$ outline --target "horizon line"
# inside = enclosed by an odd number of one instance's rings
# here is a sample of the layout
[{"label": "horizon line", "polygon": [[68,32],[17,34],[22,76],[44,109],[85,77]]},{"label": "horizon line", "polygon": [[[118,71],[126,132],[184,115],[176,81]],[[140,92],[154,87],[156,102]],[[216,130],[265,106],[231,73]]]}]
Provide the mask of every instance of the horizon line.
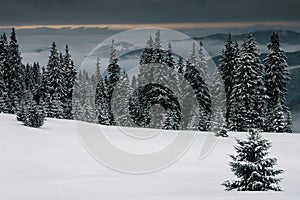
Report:
[{"label": "horizon line", "polygon": [[267,21],[263,22],[212,22],[190,23],[148,23],[132,24],[128,23],[120,24],[66,24],[34,25],[13,25],[9,26],[7,25],[1,26],[0,24],[0,29],[5,29],[14,27],[16,29],[35,29],[42,28],[59,29],[68,28],[72,29],[83,28],[99,28],[117,30],[125,30],[139,28],[154,27],[174,29],[179,29],[212,28],[240,28],[249,27],[257,25],[276,26],[300,26],[300,21],[282,21],[270,22]]}]

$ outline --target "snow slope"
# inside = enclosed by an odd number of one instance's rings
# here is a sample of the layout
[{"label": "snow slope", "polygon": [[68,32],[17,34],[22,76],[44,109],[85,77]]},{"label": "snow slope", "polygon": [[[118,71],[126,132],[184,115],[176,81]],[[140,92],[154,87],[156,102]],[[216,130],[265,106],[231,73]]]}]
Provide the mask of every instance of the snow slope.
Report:
[{"label": "snow slope", "polygon": [[[228,179],[234,178],[228,166],[229,159],[227,154],[234,153],[233,146],[235,142],[234,137],[244,137],[245,133],[230,133],[230,138],[221,138],[213,150],[206,158],[199,160],[199,155],[202,143],[205,138],[205,133],[200,133],[191,147],[181,159],[166,169],[150,174],[135,175],[117,172],[104,166],[96,161],[83,147],[77,134],[73,121],[48,119],[44,126],[38,129],[25,127],[15,120],[13,115],[0,114],[0,200],[75,200],[124,199],[139,200],[143,199],[168,200],[187,200],[191,199],[195,200],[204,199],[214,200],[253,199],[266,199],[279,200],[299,199],[300,193],[299,181],[300,177],[300,162],[299,158],[300,148],[300,134],[265,134],[265,137],[272,141],[271,155],[279,158],[277,167],[285,170],[281,184],[284,192],[225,192],[221,183]],[[117,132],[115,127],[106,128],[109,135],[118,142],[133,149],[140,147]],[[154,146],[167,144],[173,136],[165,134]],[[146,145],[151,148],[149,140]],[[208,138],[213,136],[208,133]]]}]

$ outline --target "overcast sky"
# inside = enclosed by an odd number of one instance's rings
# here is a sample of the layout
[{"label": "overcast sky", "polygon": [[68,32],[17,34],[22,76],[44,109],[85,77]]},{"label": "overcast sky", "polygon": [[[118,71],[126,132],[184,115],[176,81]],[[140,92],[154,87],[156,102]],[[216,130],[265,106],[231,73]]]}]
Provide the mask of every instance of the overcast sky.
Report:
[{"label": "overcast sky", "polygon": [[1,3],[0,10],[0,26],[23,25],[39,25],[62,24],[96,24],[127,23],[131,24],[148,23],[176,23],[199,22],[255,22],[300,21],[300,0],[150,0],[77,0],[10,0]]}]

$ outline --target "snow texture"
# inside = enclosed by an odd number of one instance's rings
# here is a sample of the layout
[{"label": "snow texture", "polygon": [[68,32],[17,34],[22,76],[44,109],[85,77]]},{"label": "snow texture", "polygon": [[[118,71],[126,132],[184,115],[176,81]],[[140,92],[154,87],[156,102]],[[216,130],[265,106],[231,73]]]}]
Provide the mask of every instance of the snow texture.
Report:
[{"label": "snow texture", "polygon": [[[299,199],[300,193],[299,183],[300,177],[300,161],[298,160],[300,148],[300,134],[264,134],[264,137],[271,141],[273,146],[270,150],[270,157],[278,158],[278,168],[285,170],[281,184],[283,192],[226,192],[221,184],[226,180],[235,178],[228,165],[229,159],[228,154],[234,154],[235,137],[245,139],[245,133],[235,133],[229,132],[229,138],[219,138],[218,142],[213,150],[207,157],[199,160],[199,154],[205,139],[215,139],[212,133],[199,133],[193,145],[179,161],[164,170],[149,174],[139,175],[134,175],[117,172],[102,165],[92,158],[82,145],[76,132],[74,121],[53,119],[49,118],[41,128],[34,128],[26,127],[16,120],[16,115],[0,114],[0,196],[0,200],[80,200],[119,199],[142,200],[152,199],[159,200],[196,200],[202,199],[217,200],[232,200],[236,199],[251,200],[264,200],[268,199],[277,200],[294,200]],[[164,134],[158,138],[153,138],[154,142],[144,140],[142,145],[118,132],[118,127],[102,127],[107,130],[107,134],[113,141],[121,146],[130,150],[136,150],[140,148],[157,149],[157,146],[168,144],[175,134]]]}]

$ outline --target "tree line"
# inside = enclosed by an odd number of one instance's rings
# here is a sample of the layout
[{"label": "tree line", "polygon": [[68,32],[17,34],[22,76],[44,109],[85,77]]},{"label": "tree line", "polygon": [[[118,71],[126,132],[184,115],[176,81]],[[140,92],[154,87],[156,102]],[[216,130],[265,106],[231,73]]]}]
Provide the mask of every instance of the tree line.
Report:
[{"label": "tree line", "polygon": [[0,112],[12,114],[16,114],[18,120],[23,121],[25,125],[37,127],[42,125],[45,117],[51,117],[69,119],[73,119],[72,112],[72,94],[77,72],[71,57],[68,46],[66,46],[64,54],[58,51],[54,41],[50,49],[50,54],[46,68],[44,67],[40,67],[39,63],[28,64],[24,65],[23,63],[16,36],[15,30],[13,27],[11,34],[9,43],[4,32],[0,37]]},{"label": "tree line", "polygon": [[[140,63],[138,76],[134,76],[130,79],[125,71],[121,70],[117,56],[117,52],[113,41],[110,50],[109,63],[104,77],[100,72],[100,62],[97,58],[96,73],[89,77],[88,71],[79,71],[78,75],[67,45],[64,54],[58,51],[55,42],[51,45],[49,58],[46,67],[40,67],[38,63],[23,65],[14,29],[12,29],[9,43],[4,32],[0,38],[0,112],[17,114],[20,121],[27,121],[29,110],[34,110],[41,118],[50,117],[68,119],[76,119],[108,125],[135,126],[170,129],[191,129],[205,131],[218,127],[225,130],[238,131],[247,131],[252,128],[273,132],[291,132],[292,119],[289,109],[285,104],[286,87],[290,78],[284,50],[280,46],[279,35],[273,32],[268,45],[269,52],[263,62],[259,58],[259,49],[251,32],[240,45],[232,41],[230,33],[222,53],[221,63],[217,68],[212,77],[208,77],[208,67],[202,43],[197,50],[195,42],[188,58],[184,58],[173,53],[172,44],[168,44],[166,48],[162,47],[159,30],[155,35],[154,39],[150,36],[140,57]],[[77,98],[72,102],[74,94]]]},{"label": "tree line", "polygon": [[[284,50],[280,47],[279,34],[273,32],[268,45],[269,52],[262,62],[259,57],[260,53],[254,37],[250,32],[241,45],[232,41],[230,33],[222,53],[221,62],[210,81],[207,71],[208,67],[201,42],[199,50],[194,43],[189,57],[185,59],[179,56],[176,61],[172,51],[172,46],[169,42],[166,50],[161,47],[159,30],[154,39],[150,36],[146,46],[141,56],[138,77],[133,76],[130,82],[126,73],[121,74],[114,45],[111,46],[111,54],[108,70],[108,76],[100,77],[96,92],[97,123],[108,125],[121,125],[126,126],[132,122],[140,126],[169,129],[193,129],[205,131],[219,127],[219,129],[235,131],[248,131],[251,127],[270,132],[292,132],[292,120],[290,110],[285,104],[286,87],[290,79]],[[120,85],[127,85],[127,97],[114,116],[112,109],[113,101],[112,92],[119,80],[125,82]],[[192,87],[196,103],[191,103],[191,93],[187,92],[187,86]],[[165,113],[155,112],[155,107],[158,103],[163,106]],[[129,109],[122,119],[116,121],[115,118],[126,109]],[[153,83],[163,83],[159,86]],[[164,85],[170,87],[169,91]],[[212,106],[215,101],[219,103]],[[225,107],[220,106],[223,102]]]}]

